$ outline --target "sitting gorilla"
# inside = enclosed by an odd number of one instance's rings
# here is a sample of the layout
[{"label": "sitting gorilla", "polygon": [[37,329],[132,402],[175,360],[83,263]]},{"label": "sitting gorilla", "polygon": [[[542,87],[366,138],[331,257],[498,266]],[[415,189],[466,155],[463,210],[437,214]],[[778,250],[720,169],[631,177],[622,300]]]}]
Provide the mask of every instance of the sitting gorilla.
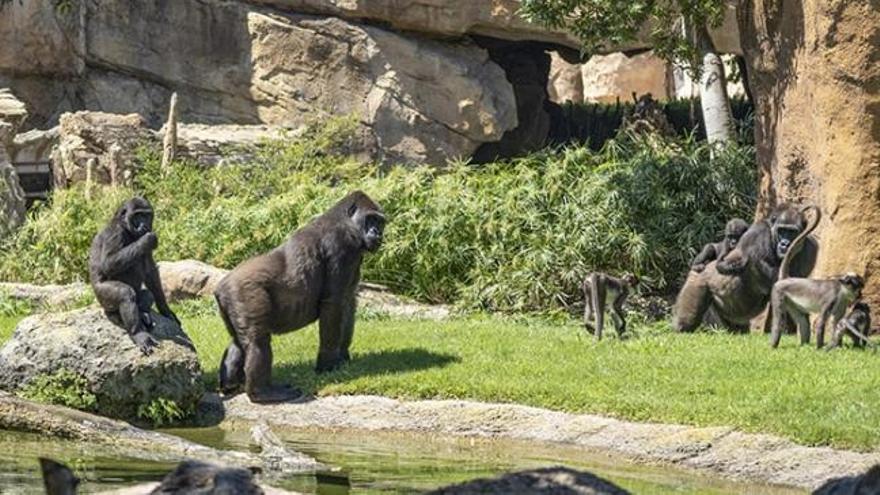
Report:
[{"label": "sitting gorilla", "polygon": [[750,320],[760,314],[768,303],[772,286],[776,282],[783,259],[790,250],[791,275],[797,277],[808,277],[815,265],[818,252],[818,243],[808,235],[818,224],[819,213],[808,229],[805,213],[811,206],[799,209],[789,204],[783,204],[774,209],[768,218],[751,225],[738,244],[723,260],[709,263],[702,272],[691,271],[677,297],[673,312],[673,326],[677,331],[691,332],[704,322],[723,326],[731,330],[742,332],[748,331]]},{"label": "sitting gorilla", "polygon": [[136,197],[125,202],[117,211],[107,226],[94,237],[91,247],[89,263],[90,281],[97,299],[108,318],[115,324],[126,330],[137,347],[145,354],[150,354],[158,343],[149,332],[154,323],[150,312],[154,301],[160,313],[180,324],[179,320],[168,305],[162,287],[157,266],[152,254],[158,243],[157,235],[152,230],[153,210],[147,199]]}]

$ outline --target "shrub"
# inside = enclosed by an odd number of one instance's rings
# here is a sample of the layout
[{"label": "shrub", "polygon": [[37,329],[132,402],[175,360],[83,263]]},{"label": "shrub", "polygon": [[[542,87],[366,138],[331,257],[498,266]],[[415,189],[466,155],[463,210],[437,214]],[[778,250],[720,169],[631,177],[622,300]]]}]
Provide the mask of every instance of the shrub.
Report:
[{"label": "shrub", "polygon": [[159,397],[146,404],[139,405],[137,413],[138,418],[143,420],[155,427],[160,427],[174,424],[191,415],[195,411],[187,411],[182,408],[173,400],[167,399],[163,397]]},{"label": "shrub", "polygon": [[36,211],[27,225],[5,245],[0,258],[0,278],[58,283],[85,278],[89,240],[123,199],[138,190],[154,203],[159,240],[157,259],[195,258],[227,269],[282,242],[295,229],[355,188],[363,189],[383,206],[389,219],[385,244],[378,254],[366,258],[363,277],[427,302],[459,302],[463,307],[507,311],[530,311],[557,308],[578,299],[578,281],[588,270],[631,271],[640,275],[652,291],[667,292],[687,270],[688,261],[703,243],[716,239],[726,220],[733,216],[749,217],[753,210],[756,179],[752,148],[734,146],[717,152],[710,164],[708,148],[691,138],[664,139],[625,136],[608,142],[598,153],[583,145],[544,150],[524,158],[479,166],[451,162],[445,169],[370,166],[330,151],[345,141],[351,126],[336,122],[296,139],[267,143],[252,164],[205,169],[188,162],[177,162],[163,175],[159,169],[157,150],[142,150],[144,168],[134,189],[108,189],[88,202],[79,188],[55,192],[51,205]]},{"label": "shrub", "polygon": [[90,390],[87,380],[82,376],[69,370],[62,369],[53,374],[40,375],[35,377],[18,392],[24,398],[44,403],[64,406],[86,411],[94,411],[97,403],[96,397]]}]

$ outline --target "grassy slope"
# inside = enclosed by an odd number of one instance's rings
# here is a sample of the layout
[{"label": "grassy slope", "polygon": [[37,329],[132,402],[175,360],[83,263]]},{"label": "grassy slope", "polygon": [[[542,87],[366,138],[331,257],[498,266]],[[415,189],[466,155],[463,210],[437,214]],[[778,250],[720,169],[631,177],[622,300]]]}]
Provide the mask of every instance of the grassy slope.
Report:
[{"label": "grassy slope", "polygon": [[[731,425],[747,431],[776,433],[806,444],[825,444],[853,448],[877,448],[880,444],[880,359],[872,353],[847,349],[829,353],[796,346],[793,336],[784,340],[780,350],[771,351],[764,337],[703,333],[691,335],[670,334],[662,325],[635,328],[639,335],[625,342],[610,338],[599,344],[585,337],[580,327],[488,317],[442,322],[379,320],[358,321],[353,362],[342,371],[319,377],[312,372],[317,340],[315,327],[275,339],[276,368],[280,377],[320,394],[378,394],[403,398],[460,398],[519,403],[575,412],[590,412],[641,421],[673,422],[700,425]],[[185,317],[185,326],[194,339],[206,371],[212,381],[228,336],[216,316]],[[16,318],[0,318],[0,334],[4,339],[10,334]]]}]

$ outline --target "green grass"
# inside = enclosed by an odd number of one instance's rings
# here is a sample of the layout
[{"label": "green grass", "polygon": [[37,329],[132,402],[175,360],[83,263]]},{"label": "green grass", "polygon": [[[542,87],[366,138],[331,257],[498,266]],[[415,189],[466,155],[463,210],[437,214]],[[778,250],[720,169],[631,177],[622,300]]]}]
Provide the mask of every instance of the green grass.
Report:
[{"label": "green grass", "polygon": [[[805,444],[867,449],[880,447],[880,355],[847,348],[830,353],[796,345],[794,337],[787,337],[779,350],[772,351],[763,335],[736,336],[720,333],[672,334],[664,324],[634,325],[636,337],[622,342],[612,337],[597,344],[574,323],[561,325],[532,320],[491,317],[475,317],[444,322],[385,320],[360,320],[357,326],[353,361],[343,370],[318,377],[312,370],[317,349],[317,331],[312,327],[274,339],[276,376],[320,395],[349,394],[376,394],[407,399],[452,398],[518,403],[572,412],[594,413],[632,420],[681,423],[697,425],[730,425],[745,431],[775,433]],[[215,387],[217,366],[228,337],[218,317],[203,314],[184,318],[186,330],[193,337],[210,384]],[[0,336],[7,338],[17,318],[0,318]]]}]

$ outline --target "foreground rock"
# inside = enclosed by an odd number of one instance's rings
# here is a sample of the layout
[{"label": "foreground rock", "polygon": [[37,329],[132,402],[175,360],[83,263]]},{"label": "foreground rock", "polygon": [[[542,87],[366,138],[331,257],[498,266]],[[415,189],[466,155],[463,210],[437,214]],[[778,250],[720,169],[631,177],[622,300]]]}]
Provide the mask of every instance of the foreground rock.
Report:
[{"label": "foreground rock", "polygon": [[[5,430],[37,433],[82,442],[89,448],[98,449],[108,457],[117,456],[161,462],[178,462],[185,459],[193,459],[226,467],[261,468],[271,476],[278,474],[271,472],[273,464],[266,464],[259,455],[248,452],[228,451],[211,448],[167,434],[140,429],[127,423],[68,408],[31,402],[0,391],[0,429]],[[327,467],[300,453],[301,465],[285,464],[286,473],[310,472]]]},{"label": "foreground rock", "polygon": [[131,419],[137,418],[141,407],[161,398],[173,401],[184,411],[193,409],[203,393],[199,363],[196,354],[187,347],[189,339],[174,322],[159,315],[153,314],[156,324],[151,333],[161,344],[150,356],[144,356],[135,346],[124,330],[111,323],[99,309],[84,309],[63,313],[49,313],[32,316],[19,323],[12,338],[0,350],[0,388],[10,391],[18,390],[41,375],[54,375],[63,369],[84,377],[96,399],[96,410],[106,416]]},{"label": "foreground rock", "polygon": [[574,495],[627,495],[629,492],[608,481],[587,472],[580,472],[566,467],[550,467],[507,474],[498,478],[488,479],[479,479],[430,491],[426,495],[512,494],[557,495],[569,494]]},{"label": "foreground rock", "polygon": [[[559,442],[595,451],[605,451],[642,462],[664,463],[711,473],[735,480],[785,485],[815,489],[832,479],[861,473],[880,461],[880,453],[861,453],[822,447],[805,447],[772,435],[742,433],[729,427],[695,427],[667,424],[635,423],[587,414],[571,414],[518,405],[451,400],[408,402],[373,396],[350,396],[326,397],[295,404],[282,404],[265,407],[253,405],[243,395],[224,402],[227,420],[263,421],[280,427],[411,431],[446,435],[506,438],[535,442]],[[216,396],[208,395],[205,401],[219,401]]]}]

